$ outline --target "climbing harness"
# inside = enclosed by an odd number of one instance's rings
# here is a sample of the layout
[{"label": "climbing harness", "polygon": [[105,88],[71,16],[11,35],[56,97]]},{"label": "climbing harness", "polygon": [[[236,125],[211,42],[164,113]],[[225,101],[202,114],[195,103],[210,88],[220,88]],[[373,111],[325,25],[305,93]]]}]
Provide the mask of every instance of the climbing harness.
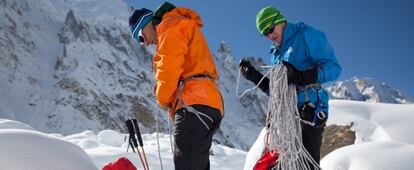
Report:
[{"label": "climbing harness", "polygon": [[[303,91],[305,99],[305,103],[301,109],[300,112],[301,112],[300,121],[306,124],[316,128],[320,128],[325,126],[328,115],[328,114],[323,111],[322,108],[324,107],[321,101],[321,99],[320,92],[324,89],[322,89],[320,84],[312,84],[302,87],[298,87],[297,90],[299,90]],[[310,89],[317,93],[317,100],[316,105],[312,103],[309,98],[308,89]],[[312,113],[312,118],[308,118],[309,116],[305,114],[309,114]]]},{"label": "climbing harness", "polygon": [[[206,114],[194,109],[194,107],[185,105],[182,100],[180,96],[180,94],[183,88],[185,83],[191,80],[204,79],[208,79],[214,82],[215,82],[214,78],[208,74],[198,74],[186,78],[180,81],[178,91],[176,95],[177,101],[173,109],[174,110],[177,105],[179,105],[184,108],[189,112],[195,114],[198,118],[209,131],[210,129],[207,124],[201,117],[202,116],[206,117],[209,120],[214,124],[214,120]],[[163,169],[163,167],[160,150],[159,138],[158,131],[159,133],[158,124],[158,116],[157,114],[156,121],[156,133],[158,150],[158,154],[161,166],[161,170]],[[174,153],[173,139],[171,138],[173,137],[170,122],[168,118],[168,125],[169,137],[171,148],[171,152]]]},{"label": "climbing harness", "polygon": [[177,105],[178,105],[184,108],[189,112],[192,113],[201,121],[208,131],[210,131],[210,128],[201,116],[202,116],[208,119],[213,124],[214,124],[214,120],[209,116],[206,114],[195,109],[194,107],[186,105],[184,103],[182,100],[181,95],[180,95],[183,89],[185,84],[189,81],[196,80],[207,79],[217,84],[215,80],[211,75],[207,74],[198,74],[196,75],[190,76],[185,78],[180,81],[178,91],[176,95],[176,97],[177,101],[173,109],[174,111]]}]

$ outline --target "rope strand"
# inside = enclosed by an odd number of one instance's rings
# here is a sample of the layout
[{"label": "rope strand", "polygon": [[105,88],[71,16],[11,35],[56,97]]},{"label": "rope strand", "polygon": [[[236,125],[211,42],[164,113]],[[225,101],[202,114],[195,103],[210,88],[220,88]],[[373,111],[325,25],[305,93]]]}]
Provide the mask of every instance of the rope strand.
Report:
[{"label": "rope strand", "polygon": [[295,85],[288,85],[287,80],[287,68],[283,65],[277,65],[271,70],[270,77],[270,94],[268,106],[268,111],[269,113],[266,121],[268,126],[269,142],[266,147],[270,150],[276,150],[279,154],[279,158],[276,167],[273,169],[280,170],[317,170],[321,169],[304,147],[302,141],[302,134],[299,113],[296,106],[297,102],[296,89]]},{"label": "rope strand", "polygon": [[156,119],[156,136],[157,140],[158,152],[159,161],[160,161],[161,170],[163,170],[163,165],[161,156],[160,151],[159,135],[158,122],[159,114],[157,114]]},{"label": "rope strand", "polygon": [[[251,88],[246,90],[241,94],[239,96],[239,86],[241,71],[242,68],[240,67],[238,74],[238,76],[236,84],[236,96],[239,98],[243,97],[244,95],[253,90],[258,88],[261,83],[265,78],[266,76],[270,74],[271,70],[269,71],[264,75],[263,76],[257,84],[257,85]],[[261,66],[264,68],[269,68],[269,66]]]}]

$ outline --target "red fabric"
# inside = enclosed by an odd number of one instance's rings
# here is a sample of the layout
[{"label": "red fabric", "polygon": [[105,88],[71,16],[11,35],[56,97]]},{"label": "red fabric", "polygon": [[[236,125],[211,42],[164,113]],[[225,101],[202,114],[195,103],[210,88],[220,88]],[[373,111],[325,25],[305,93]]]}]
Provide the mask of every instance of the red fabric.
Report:
[{"label": "red fabric", "polygon": [[276,151],[274,151],[270,152],[270,151],[266,149],[265,153],[262,156],[257,162],[254,167],[253,170],[267,170],[271,168],[276,165],[276,162],[279,157],[279,153]]},{"label": "red fabric", "polygon": [[112,162],[104,166],[102,170],[137,170],[137,169],[127,158],[123,157],[122,157],[117,160],[118,161]]}]

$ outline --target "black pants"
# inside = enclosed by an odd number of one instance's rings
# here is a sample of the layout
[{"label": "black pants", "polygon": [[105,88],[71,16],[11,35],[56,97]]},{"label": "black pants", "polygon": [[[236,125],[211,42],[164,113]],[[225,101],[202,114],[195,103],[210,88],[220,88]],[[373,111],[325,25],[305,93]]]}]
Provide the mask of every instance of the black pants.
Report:
[{"label": "black pants", "polygon": [[[320,149],[321,147],[323,134],[327,118],[321,119],[318,118],[316,122],[316,126],[311,126],[302,122],[301,121],[302,134],[302,138],[303,144],[306,149],[312,157],[318,164],[319,166],[320,160]],[[300,109],[301,118],[312,123],[315,115],[315,109],[314,109],[310,107],[302,107],[301,111]]]},{"label": "black pants", "polygon": [[209,156],[209,152],[212,142],[212,138],[215,131],[219,126],[221,121],[221,114],[219,110],[208,106],[202,105],[192,105],[193,108],[209,116],[214,121],[212,122],[207,118],[203,116],[200,116],[204,121],[210,129],[209,131],[201,121],[195,114],[190,112],[183,108],[176,111],[174,118],[174,133],[173,131],[175,148],[174,158],[175,170],[210,170]]},{"label": "black pants", "polygon": [[324,130],[324,127],[325,126],[316,128],[306,124],[301,123],[302,127],[302,138],[303,144],[306,149],[310,154],[315,161],[319,164],[320,160],[320,149],[321,147],[323,134]]}]

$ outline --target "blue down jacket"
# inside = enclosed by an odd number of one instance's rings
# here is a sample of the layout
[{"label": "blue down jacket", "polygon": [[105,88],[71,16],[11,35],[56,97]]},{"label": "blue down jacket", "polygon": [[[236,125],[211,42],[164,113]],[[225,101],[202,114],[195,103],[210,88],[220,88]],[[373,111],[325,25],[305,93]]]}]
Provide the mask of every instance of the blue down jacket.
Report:
[{"label": "blue down jacket", "polygon": [[[335,80],[339,77],[342,69],[338,63],[334,52],[327,39],[324,33],[304,23],[300,22],[295,24],[287,23],[283,33],[283,39],[280,47],[276,48],[273,44],[271,51],[272,56],[271,61],[272,64],[278,64],[284,61],[291,63],[296,69],[303,71],[314,67],[318,67],[318,74],[317,83],[321,84]],[[321,110],[328,114],[329,105],[328,107],[329,94],[322,88],[317,87],[313,89],[308,87],[308,101],[316,105],[318,101],[317,93],[316,90],[320,90],[319,94],[321,103]],[[297,105],[300,110],[306,101],[303,88],[299,87],[297,90],[298,101]]]}]

